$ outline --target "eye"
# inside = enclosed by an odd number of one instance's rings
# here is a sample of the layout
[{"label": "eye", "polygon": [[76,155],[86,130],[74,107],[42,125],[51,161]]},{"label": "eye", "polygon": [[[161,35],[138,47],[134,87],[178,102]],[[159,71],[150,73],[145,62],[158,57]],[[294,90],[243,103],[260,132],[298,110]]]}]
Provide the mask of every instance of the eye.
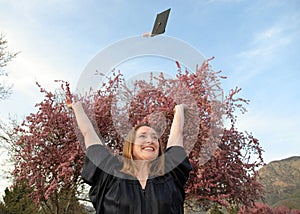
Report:
[{"label": "eye", "polygon": [[156,140],[158,139],[158,136],[154,135],[151,137]]},{"label": "eye", "polygon": [[145,138],[145,135],[143,134],[138,136],[140,137],[138,138]]}]

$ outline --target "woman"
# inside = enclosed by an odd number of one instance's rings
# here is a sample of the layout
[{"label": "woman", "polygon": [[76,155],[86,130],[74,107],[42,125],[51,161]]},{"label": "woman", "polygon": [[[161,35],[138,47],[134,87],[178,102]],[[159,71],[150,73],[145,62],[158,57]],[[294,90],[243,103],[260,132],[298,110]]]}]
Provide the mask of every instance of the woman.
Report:
[{"label": "woman", "polygon": [[185,195],[184,190],[184,186],[188,178],[191,167],[183,147],[183,133],[184,117],[188,112],[187,106],[183,104],[175,106],[175,113],[170,132],[166,151],[164,154],[156,132],[150,125],[142,124],[135,127],[130,131],[125,141],[123,148],[123,161],[120,161],[105,148],[103,143],[97,135],[90,121],[84,111],[80,102],[77,102],[72,104],[68,104],[74,111],[78,125],[84,137],[84,141],[87,149],[85,161],[82,173],[83,180],[91,186],[89,195],[97,214],[155,214],[159,213],[166,214],[180,214],[185,212],[183,206]]}]

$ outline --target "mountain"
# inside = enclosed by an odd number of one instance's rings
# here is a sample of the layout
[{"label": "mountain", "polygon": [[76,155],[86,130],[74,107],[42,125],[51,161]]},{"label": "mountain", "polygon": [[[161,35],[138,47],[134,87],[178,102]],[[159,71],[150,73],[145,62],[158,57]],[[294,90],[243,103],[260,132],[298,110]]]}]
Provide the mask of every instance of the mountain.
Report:
[{"label": "mountain", "polygon": [[300,209],[300,156],[295,156],[297,157],[292,157],[285,159],[277,161],[273,161],[263,167],[259,170],[260,180],[259,178],[260,183],[264,185],[265,191],[265,199],[267,200],[264,202],[272,207],[284,206],[295,209]]}]

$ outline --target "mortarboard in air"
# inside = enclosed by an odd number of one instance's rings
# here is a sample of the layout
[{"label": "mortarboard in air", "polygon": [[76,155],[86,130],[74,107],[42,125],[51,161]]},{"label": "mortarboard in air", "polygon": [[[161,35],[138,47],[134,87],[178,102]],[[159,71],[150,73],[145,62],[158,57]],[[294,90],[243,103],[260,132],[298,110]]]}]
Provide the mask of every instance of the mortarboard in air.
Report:
[{"label": "mortarboard in air", "polygon": [[156,18],[151,35],[151,37],[161,34],[163,34],[165,31],[166,26],[168,19],[171,8],[170,8],[166,10],[158,14],[157,14]]}]

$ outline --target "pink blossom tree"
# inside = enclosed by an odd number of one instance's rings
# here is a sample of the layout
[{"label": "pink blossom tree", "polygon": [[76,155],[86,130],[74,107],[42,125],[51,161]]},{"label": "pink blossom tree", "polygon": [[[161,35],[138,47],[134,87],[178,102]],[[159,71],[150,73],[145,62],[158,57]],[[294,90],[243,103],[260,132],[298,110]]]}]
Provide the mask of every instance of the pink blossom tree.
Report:
[{"label": "pink blossom tree", "polygon": [[[233,89],[223,99],[219,99],[221,90],[221,80],[226,78],[211,70],[208,60],[194,72],[182,71],[181,66],[177,63],[178,69],[176,79],[168,79],[164,77],[163,73],[159,76],[152,76],[150,82],[142,81],[135,81],[133,90],[129,90],[121,74],[116,72],[96,93],[82,98],[86,109],[98,133],[115,155],[120,154],[122,150],[124,135],[129,128],[142,121],[151,123],[160,131],[163,144],[166,145],[173,115],[174,106],[179,103],[186,103],[194,112],[196,116],[186,121],[184,133],[186,149],[193,167],[186,189],[188,205],[208,207],[214,202],[224,206],[241,205],[251,206],[255,200],[262,198],[262,187],[257,181],[257,167],[264,164],[262,157],[262,149],[257,139],[249,133],[237,131],[236,123],[236,115],[239,110],[245,113],[248,101],[237,97],[240,88]],[[71,94],[68,83],[62,82],[61,88],[67,93],[61,94],[48,92],[40,86],[41,92],[45,94],[45,99],[36,105],[38,111],[27,116],[25,121],[14,130],[22,136],[16,141],[15,154],[16,160],[14,173],[16,181],[26,179],[30,186],[34,187],[34,191],[31,195],[37,203],[42,202],[47,206],[47,201],[51,200],[51,204],[59,204],[57,195],[63,190],[69,190],[72,195],[81,187],[80,171],[83,163],[84,149],[81,145],[82,138],[76,127],[72,112],[65,106],[65,97],[70,100],[77,95]],[[224,119],[229,121],[229,126],[224,127]],[[122,105],[117,106],[120,100],[124,99]]]}]

